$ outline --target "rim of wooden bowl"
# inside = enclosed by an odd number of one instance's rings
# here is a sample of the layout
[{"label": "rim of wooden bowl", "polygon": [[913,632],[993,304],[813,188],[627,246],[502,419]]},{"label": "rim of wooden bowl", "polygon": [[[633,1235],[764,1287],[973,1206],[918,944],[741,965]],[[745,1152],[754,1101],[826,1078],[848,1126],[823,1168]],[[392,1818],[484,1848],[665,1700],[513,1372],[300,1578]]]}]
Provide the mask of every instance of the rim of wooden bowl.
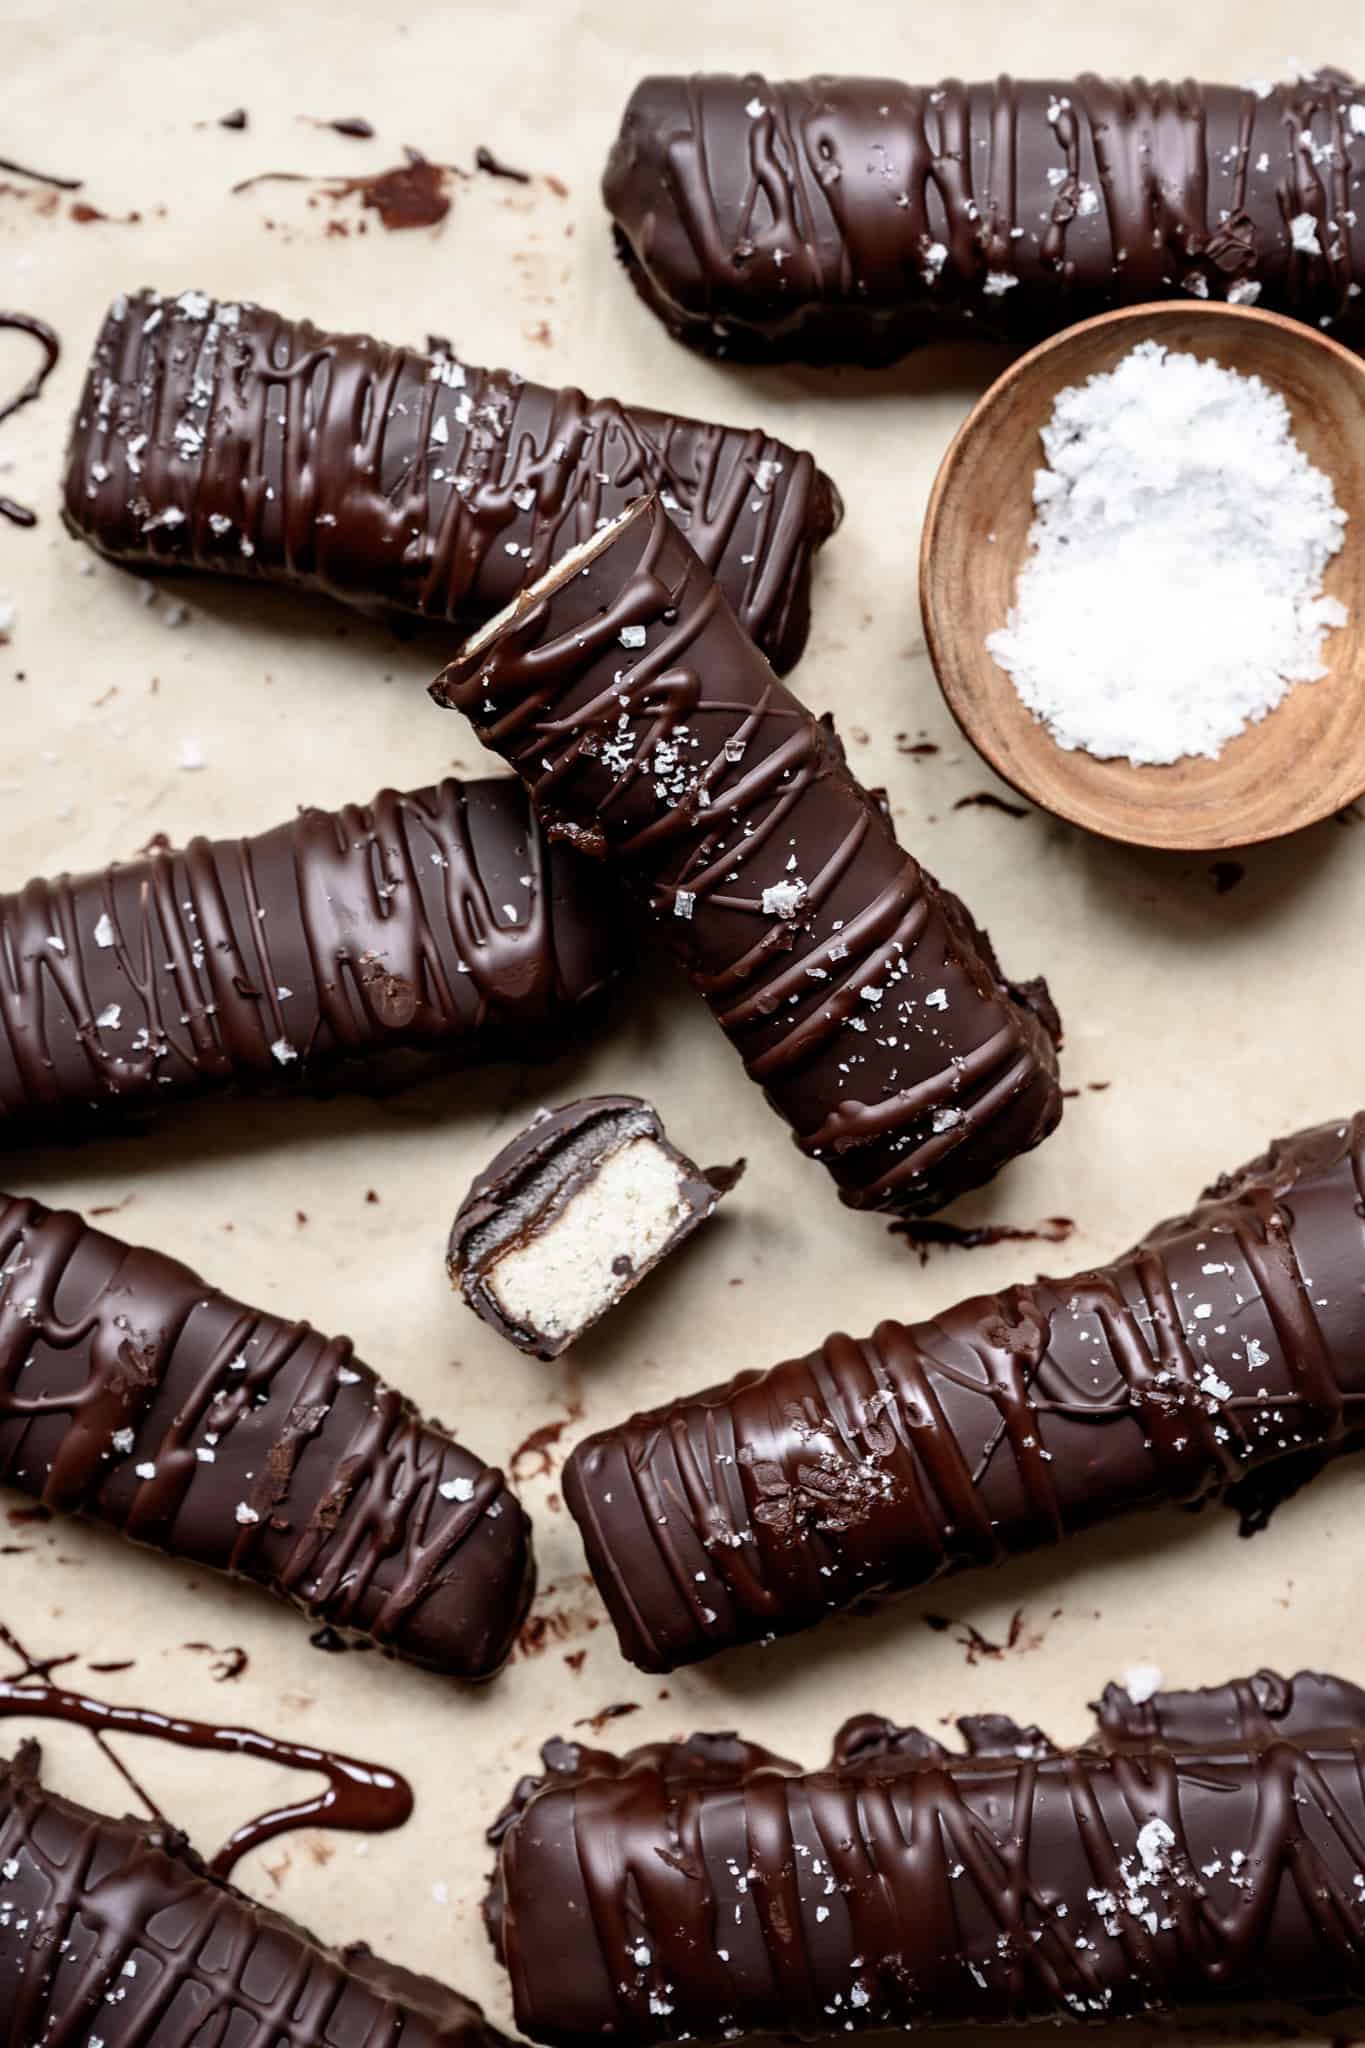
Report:
[{"label": "rim of wooden bowl", "polygon": [[[939,466],[929,497],[922,532],[919,571],[920,598],[928,655],[941,691],[961,731],[1001,779],[1042,809],[1099,836],[1135,846],[1193,852],[1269,842],[1316,823],[1365,794],[1365,746],[1355,773],[1339,782],[1305,777],[1302,806],[1281,823],[1248,833],[1218,822],[1216,804],[1210,804],[1203,826],[1189,806],[1162,811],[1160,779],[1173,771],[1159,766],[1136,767],[1125,761],[1102,763],[1059,747],[1042,723],[1020,705],[1025,717],[1036,723],[1040,760],[1046,758],[1055,770],[1045,789],[1032,781],[1027,767],[974,712],[981,696],[1015,690],[1011,677],[994,662],[984,645],[972,646],[952,616],[936,563],[942,549],[949,503],[964,459],[989,421],[1010,408],[1019,393],[1052,359],[1096,333],[1125,326],[1148,330],[1155,324],[1245,323],[1249,328],[1273,329],[1296,347],[1326,355],[1365,392],[1365,360],[1322,331],[1273,311],[1219,301],[1159,300],[1114,310],[1065,328],[1022,355],[987,388],[958,427]],[[1150,816],[1136,826],[1132,814],[1107,822],[1093,798],[1067,800],[1066,763],[1073,759],[1142,780],[1151,792]],[[1348,547],[1365,548],[1365,492],[1358,503],[1348,504]],[[1228,748],[1263,742],[1281,708],[1228,744]],[[1349,678],[1330,673],[1315,683],[1295,685],[1292,693],[1349,687]],[[1362,719],[1365,723],[1365,677],[1361,677]]]}]

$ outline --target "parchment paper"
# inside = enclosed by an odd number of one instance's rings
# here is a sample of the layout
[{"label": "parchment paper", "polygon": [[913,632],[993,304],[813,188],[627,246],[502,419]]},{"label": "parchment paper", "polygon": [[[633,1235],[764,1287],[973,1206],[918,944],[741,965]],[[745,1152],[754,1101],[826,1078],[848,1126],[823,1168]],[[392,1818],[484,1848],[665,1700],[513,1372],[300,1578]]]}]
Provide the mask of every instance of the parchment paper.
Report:
[{"label": "parchment paper", "polygon": [[[548,1475],[522,1461],[541,1562],[538,1647],[478,1693],[364,1655],[323,1656],[290,1611],[71,1524],[0,1526],[0,1616],[36,1656],[79,1655],[64,1676],[100,1694],[354,1750],[407,1772],[419,1796],[410,1826],[371,1844],[305,1833],[250,1859],[241,1881],[333,1939],[357,1938],[470,1989],[505,2023],[508,2001],[478,1921],[486,1824],[543,1739],[614,1703],[640,1708],[606,1731],[623,1742],[729,1725],[813,1763],[846,1713],[872,1708],[934,1727],[963,1711],[1000,1706],[1070,1739],[1105,1681],[1144,1661],[1186,1686],[1271,1664],[1365,1674],[1358,1609],[1360,1466],[1320,1479],[1248,1544],[1224,1512],[1123,1524],[1030,1565],[955,1583],[883,1614],[657,1682],[620,1662],[556,1493],[559,1456],[585,1427],[892,1314],[906,1318],[1049,1264],[1064,1271],[1114,1254],[1276,1133],[1355,1108],[1361,1098],[1365,828],[1333,823],[1245,860],[1245,879],[1220,895],[1207,861],[1120,851],[1047,820],[955,805],[993,781],[948,720],[923,651],[915,590],[921,507],[954,425],[1003,360],[983,349],[934,350],[888,373],[726,370],[685,354],[640,306],[614,262],[596,184],[627,90],[646,68],[847,69],[921,77],[1105,70],[1241,79],[1283,76],[1291,58],[1365,68],[1365,38],[1353,0],[1150,0],[1148,5],[957,6],[716,4],[362,6],[3,0],[4,155],[86,181],[81,200],[139,222],[78,224],[39,188],[0,178],[0,300],[51,319],[66,352],[44,400],[0,429],[3,487],[41,512],[33,533],[0,526],[0,595],[17,609],[0,661],[0,886],[133,855],[152,834],[259,830],[307,799],[329,805],[481,763],[462,722],[425,701],[441,641],[400,640],[333,607],[193,580],[146,605],[135,581],[87,560],[58,525],[57,484],[67,418],[105,302],[125,287],[202,288],[410,341],[443,331],[468,359],[771,430],[814,449],[846,493],[848,519],[824,557],[801,691],[837,715],[861,773],[888,786],[904,837],[989,924],[1014,975],[1046,971],[1065,1017],[1068,1112],[1060,1133],[957,1215],[1023,1225],[1074,1218],[1067,1245],[935,1252],[926,1266],[878,1220],[845,1213],[820,1169],[801,1160],[699,1005],[659,967],[624,988],[592,1054],[542,1070],[491,1069],[383,1102],[221,1107],[179,1118],[159,1137],[7,1159],[2,1183],[52,1202],[123,1205],[108,1227],[181,1256],[245,1298],[352,1333],[365,1357],[495,1460],[552,1420],[568,1424]],[[644,1091],[701,1159],[749,1156],[749,1175],[720,1218],[562,1366],[538,1365],[504,1347],[449,1294],[441,1256],[450,1215],[472,1174],[532,1108],[590,1087]],[[439,229],[396,234],[304,184],[229,190],[256,171],[359,174],[399,163],[403,144],[468,167],[480,142],[539,175],[527,188],[482,177],[460,185]],[[296,1780],[125,1742],[139,1775],[206,1851]],[[92,1742],[46,1730],[52,1781],[97,1805],[124,1809],[129,1794]],[[354,142],[299,119],[359,114],[378,138]],[[9,390],[30,366],[17,339],[0,336],[0,383]],[[246,1650],[244,1674],[221,1683],[202,1644]],[[127,1673],[92,1678],[87,1663],[127,1659]],[[202,749],[202,771],[178,766],[186,739]],[[215,125],[240,104],[246,132]]]}]

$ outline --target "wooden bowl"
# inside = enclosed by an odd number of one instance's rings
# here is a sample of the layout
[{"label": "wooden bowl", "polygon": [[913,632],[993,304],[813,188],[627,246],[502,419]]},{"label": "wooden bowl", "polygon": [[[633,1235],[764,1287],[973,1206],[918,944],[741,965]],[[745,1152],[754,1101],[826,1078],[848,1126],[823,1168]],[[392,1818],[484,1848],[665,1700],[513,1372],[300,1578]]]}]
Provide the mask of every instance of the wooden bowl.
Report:
[{"label": "wooden bowl", "polygon": [[[1365,363],[1317,330],[1255,308],[1193,301],[1124,309],[1072,327],[1019,359],[983,396],[955,436],[935,480],[923,533],[919,581],[928,647],[944,696],[963,731],[998,774],[1036,804],[1097,833],[1140,846],[1203,851],[1264,841],[1318,821],[1365,793]],[[1148,338],[1261,377],[1289,403],[1296,437],[1311,461],[1329,475],[1348,520],[1343,547],[1327,569],[1323,588],[1346,605],[1350,619],[1323,643],[1328,676],[1292,687],[1281,706],[1226,745],[1218,759],[1187,758],[1168,766],[1136,766],[1059,748],[986,649],[986,637],[1007,620],[1034,515],[1031,479],[1043,460],[1039,436],[1060,390],[1113,367],[1130,349]],[[1219,594],[1210,581],[1209,618],[1216,620]]]}]

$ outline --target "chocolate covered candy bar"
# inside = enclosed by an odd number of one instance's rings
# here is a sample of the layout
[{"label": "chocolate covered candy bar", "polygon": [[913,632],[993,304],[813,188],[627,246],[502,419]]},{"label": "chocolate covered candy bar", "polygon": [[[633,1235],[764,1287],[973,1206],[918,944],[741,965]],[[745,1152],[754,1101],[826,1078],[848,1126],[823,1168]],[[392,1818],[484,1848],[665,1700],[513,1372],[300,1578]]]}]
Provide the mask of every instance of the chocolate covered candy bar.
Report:
[{"label": "chocolate covered candy bar", "polygon": [[220,1090],[306,1084],[314,1076],[357,1081],[380,1065],[446,1063],[558,1048],[574,1019],[610,979],[620,959],[619,919],[597,876],[569,850],[547,847],[515,782],[449,780],[415,793],[380,792],[371,806],[303,810],[287,823],[243,841],[194,839],[184,851],[159,852],[82,877],[36,880],[0,901],[0,1143],[160,1110],[175,1098]]},{"label": "chocolate covered candy bar", "polygon": [[660,1672],[736,1645],[809,1627],[829,1614],[922,1586],[945,1573],[998,1563],[1137,1508],[1290,1490],[1326,1458],[1365,1443],[1365,1114],[1286,1139],[1110,1267],[969,1300],[918,1326],[885,1321],[866,1339],[832,1335],[820,1350],[636,1417],[577,1446],[564,1472],[564,1491],[627,1657]]},{"label": "chocolate covered candy bar", "polygon": [[1024,343],[1112,307],[1185,294],[1271,308],[1319,325],[1351,347],[1365,343],[1365,89],[1327,69],[1289,84],[1209,85],[1100,78],[909,85],[892,79],[835,77],[773,83],[758,75],[651,76],[635,88],[607,166],[603,190],[622,254],[639,293],[678,338],[704,350],[744,358],[887,363],[918,344],[965,334]]},{"label": "chocolate covered candy bar", "polygon": [[183,1838],[167,1826],[99,1815],[48,1791],[39,1782],[37,1744],[25,1744],[13,1763],[0,1762],[0,2043],[5,2048],[97,2048],[286,2048],[510,2048],[473,2003],[436,1982],[382,1961],[363,1947],[330,1951],[298,1925],[209,1875]]},{"label": "chocolate covered candy bar", "polygon": [[[561,1743],[548,1746],[544,1779],[525,1781],[491,1836],[501,1844],[487,1918],[511,1979],[518,2027],[552,2048],[738,2038],[758,2033],[805,2039],[878,2029],[1126,2019],[1269,2001],[1329,2010],[1365,1995],[1365,1694],[1339,1680],[1259,1678],[1170,1702],[1171,1737],[1111,1727],[1104,1742],[1066,1753],[1001,1715],[962,1722],[966,1752],[865,1716],[842,1730],[829,1766],[811,1773],[731,1736],[698,1736],[614,1756]],[[1206,1726],[1236,1717],[1250,1724],[1206,1742]]]},{"label": "chocolate covered candy bar", "polygon": [[597,1096],[539,1112],[475,1180],[453,1223],[448,1250],[449,1274],[470,1307],[505,1338],[530,1354],[548,1360],[559,1356],[711,1215],[721,1197],[733,1188],[745,1164],[703,1170],[669,1141],[657,1111],[637,1096]]},{"label": "chocolate covered candy bar", "polygon": [[304,586],[359,605],[476,627],[565,549],[646,490],[658,489],[752,632],[782,669],[798,660],[809,628],[812,557],[842,516],[838,494],[810,457],[756,430],[746,432],[535,385],[508,371],[474,369],[449,356],[389,346],[364,335],[335,335],[251,305],[219,303],[194,290],[169,299],[148,291],[115,301],[99,337],[70,438],[64,492],[65,524],[115,561],[147,570],[194,568]]},{"label": "chocolate covered candy bar", "polygon": [[84,1514],[171,1556],[261,1584],[318,1620],[424,1666],[462,1678],[488,1678],[505,1661],[530,1600],[534,1578],[528,1521],[502,1478],[355,1359],[350,1342],[237,1302],[170,1257],[123,1243],[68,1212],[49,1212],[34,1201],[0,1197],[0,1479],[59,1512]]},{"label": "chocolate covered candy bar", "polygon": [[651,498],[568,557],[471,642],[433,687],[433,696],[468,713],[482,739],[518,769],[550,834],[602,852],[656,918],[672,949],[804,1152],[826,1164],[850,1206],[910,1213],[940,1206],[1046,1136],[1061,1114],[1056,1069],[1057,1022],[1042,983],[1019,989],[1003,981],[988,942],[964,909],[897,844],[882,803],[851,776],[838,740],[775,676],[685,539]]}]

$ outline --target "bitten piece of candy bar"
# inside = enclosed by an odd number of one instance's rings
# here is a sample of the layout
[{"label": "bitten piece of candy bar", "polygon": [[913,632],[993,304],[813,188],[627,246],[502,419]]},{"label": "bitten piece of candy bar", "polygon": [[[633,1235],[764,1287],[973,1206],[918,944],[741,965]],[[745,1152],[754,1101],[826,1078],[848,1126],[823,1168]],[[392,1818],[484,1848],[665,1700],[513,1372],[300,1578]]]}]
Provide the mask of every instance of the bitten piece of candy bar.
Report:
[{"label": "bitten piece of candy bar", "polygon": [[544,1360],[559,1356],[703,1223],[739,1178],[745,1164],[703,1169],[668,1140],[657,1110],[637,1096],[615,1095],[583,1098],[553,1111],[542,1110],[477,1177],[455,1218],[448,1248],[449,1273],[470,1307],[511,1343]]}]

